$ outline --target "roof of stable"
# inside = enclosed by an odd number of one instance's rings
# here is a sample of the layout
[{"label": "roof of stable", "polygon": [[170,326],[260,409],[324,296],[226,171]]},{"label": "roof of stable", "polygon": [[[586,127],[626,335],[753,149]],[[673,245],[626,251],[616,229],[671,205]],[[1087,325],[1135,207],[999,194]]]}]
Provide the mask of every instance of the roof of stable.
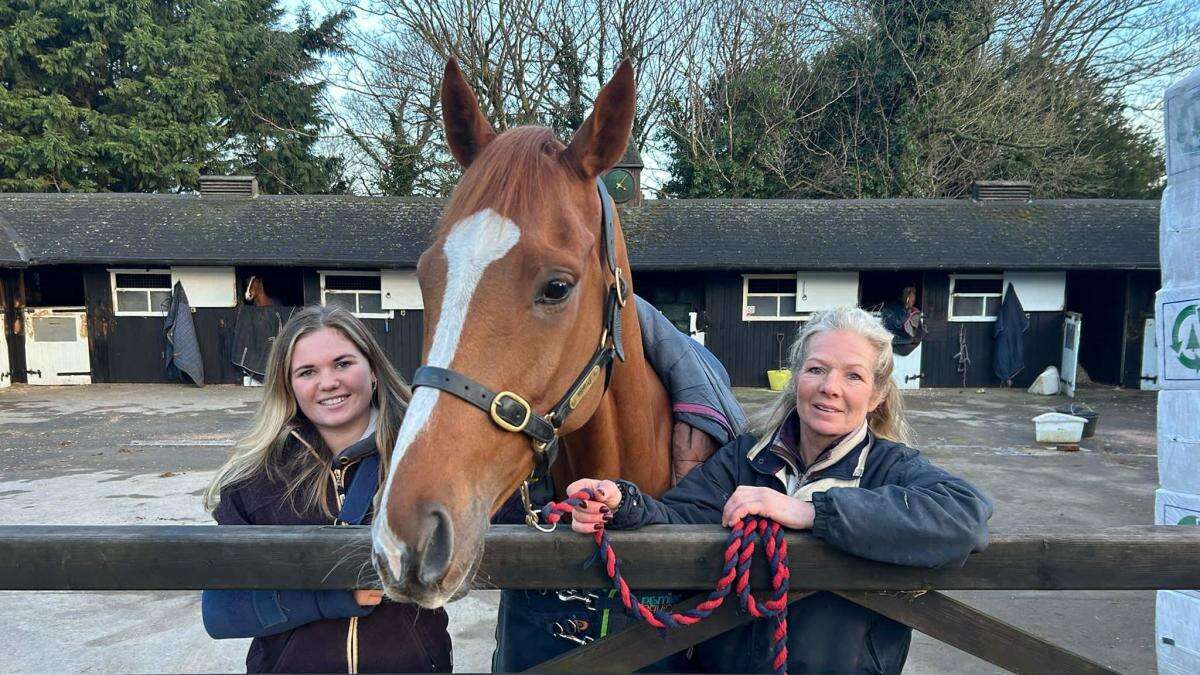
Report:
[{"label": "roof of stable", "polygon": [[[621,217],[634,268],[650,270],[744,270],[953,268],[1054,269],[1075,268],[1158,269],[1158,201],[1069,199],[1011,203],[942,199],[830,200],[747,200],[689,199],[652,201],[622,210]],[[266,196],[239,198],[151,194],[50,194],[0,193],[0,267],[51,264],[219,264],[398,268],[414,266],[427,244],[443,208],[441,199],[344,196]]]}]

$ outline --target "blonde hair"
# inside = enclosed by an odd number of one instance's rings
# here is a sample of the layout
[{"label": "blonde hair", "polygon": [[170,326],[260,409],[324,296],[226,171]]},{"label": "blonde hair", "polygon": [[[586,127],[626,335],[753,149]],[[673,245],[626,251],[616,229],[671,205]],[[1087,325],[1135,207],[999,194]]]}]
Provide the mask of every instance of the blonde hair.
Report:
[{"label": "blonde hair", "polygon": [[876,399],[880,401],[879,405],[867,415],[868,428],[877,436],[902,443],[908,443],[912,434],[904,417],[901,395],[892,378],[893,364],[892,335],[875,316],[857,307],[840,307],[814,314],[811,319],[799,328],[796,339],[789,350],[789,367],[792,377],[787,385],[766,409],[751,418],[750,431],[759,436],[774,433],[795,407],[796,379],[809,355],[811,340],[820,333],[831,331],[847,331],[865,338],[878,352],[872,375]]},{"label": "blonde hair", "polygon": [[285,497],[297,512],[318,508],[331,519],[334,515],[329,507],[327,478],[331,454],[316,429],[298,407],[289,374],[294,348],[300,338],[323,328],[336,329],[356,346],[365,358],[376,382],[372,405],[377,410],[375,444],[381,458],[381,466],[386,467],[412,391],[399,375],[379,345],[361,321],[341,307],[308,306],[295,313],[281,329],[270,352],[262,398],[255,415],[251,431],[236,443],[228,460],[217,472],[204,495],[204,507],[210,511],[217,507],[222,489],[262,474],[285,485]]}]

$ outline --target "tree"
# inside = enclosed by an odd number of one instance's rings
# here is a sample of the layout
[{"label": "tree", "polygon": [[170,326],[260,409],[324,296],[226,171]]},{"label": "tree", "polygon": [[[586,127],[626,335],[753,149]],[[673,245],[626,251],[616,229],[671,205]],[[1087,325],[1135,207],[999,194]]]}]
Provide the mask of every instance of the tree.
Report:
[{"label": "tree", "polygon": [[[790,26],[777,39],[761,42],[738,58],[721,59],[695,74],[685,97],[677,101],[665,136],[672,160],[670,193],[680,196],[774,196],[859,198],[961,196],[975,179],[1030,180],[1038,196],[1156,196],[1163,172],[1161,153],[1151,134],[1128,123],[1129,100],[1124,94],[1146,78],[1161,77],[1200,60],[1195,46],[1179,28],[1196,19],[1183,6],[1166,0],[1121,3],[1127,12],[1111,12],[1108,3],[1090,0],[1053,4],[991,0],[834,0],[775,17]],[[768,105],[756,104],[737,84],[758,71],[778,86]],[[750,133],[745,155],[728,155],[734,136]],[[769,176],[754,193],[737,176]],[[687,177],[724,174],[726,178],[698,184]],[[1125,36],[1140,49],[1113,44],[1121,40],[1105,36]],[[755,138],[755,129],[776,130],[765,138]]]},{"label": "tree", "polygon": [[336,120],[341,145],[357,178],[356,187],[370,193],[403,194],[445,194],[456,183],[459,169],[443,148],[438,92],[445,59],[456,58],[492,124],[498,131],[522,124],[547,124],[566,139],[590,112],[593,98],[623,57],[633,60],[637,74],[639,97],[633,139],[640,147],[655,135],[667,98],[681,82],[677,74],[686,52],[717,4],[712,0],[664,3],[659,0],[520,0],[498,3],[487,0],[341,0],[344,9],[355,11],[370,28],[356,30],[351,37],[354,53],[341,68],[329,70],[339,89],[348,93],[329,110]]},{"label": "tree", "polygon": [[798,121],[794,114],[805,106],[805,100],[812,92],[812,79],[805,63],[804,46],[819,39],[814,30],[795,21],[802,14],[793,3],[736,0],[710,21],[685,62],[686,89],[667,101],[659,138],[665,142],[672,178],[663,186],[666,194],[696,197],[776,197],[789,191],[784,176],[772,168],[784,161],[792,128]]},{"label": "tree", "polygon": [[318,192],[343,190],[339,159],[316,156],[313,147],[325,122],[318,102],[323,86],[304,81],[320,55],[336,52],[344,15],[335,15],[314,26],[307,13],[301,13],[296,29],[281,28],[282,13],[271,0],[185,0],[174,2],[135,0],[11,0],[0,5],[0,151],[0,191],[171,191],[195,187],[200,173],[254,172],[266,192]]}]

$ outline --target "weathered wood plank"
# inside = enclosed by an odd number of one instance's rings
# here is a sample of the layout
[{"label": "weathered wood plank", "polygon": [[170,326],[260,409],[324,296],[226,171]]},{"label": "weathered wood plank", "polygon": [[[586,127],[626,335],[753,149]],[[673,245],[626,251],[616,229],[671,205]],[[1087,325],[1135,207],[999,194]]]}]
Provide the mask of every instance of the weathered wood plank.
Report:
[{"label": "weathered wood plank", "polygon": [[919,594],[853,591],[834,591],[841,596],[1014,673],[1052,673],[1113,674],[1117,672],[1000,620],[936,591],[923,592]]},{"label": "weathered wood plank", "polygon": [[[670,630],[664,635],[647,624],[639,622],[596,642],[575,649],[531,668],[532,672],[632,672],[755,619],[751,614],[738,611],[737,599],[733,597],[711,615],[699,623]],[[680,612],[693,608],[707,597],[707,592],[686,599],[673,606],[671,611]],[[789,592],[789,604],[816,592],[806,590]]]},{"label": "weathered wood plank", "polygon": [[[299,527],[131,526],[127,527],[0,526],[0,590],[175,590],[205,588],[351,588],[377,583],[368,562],[369,529],[350,527]],[[1145,526],[1075,534],[1045,533],[994,533],[988,551],[972,556],[963,568],[922,569],[876,563],[844,554],[806,534],[788,533],[793,587],[850,590],[957,589],[1095,590],[1200,588],[1200,528]],[[491,528],[476,586],[492,588],[608,588],[609,582],[598,565],[584,570],[582,563],[594,553],[593,540],[565,530],[547,535],[518,525]],[[719,572],[726,531],[716,526],[673,526],[612,533],[613,545],[623,560],[623,574],[633,588],[708,589]],[[755,588],[767,587],[765,565],[756,560]]]}]

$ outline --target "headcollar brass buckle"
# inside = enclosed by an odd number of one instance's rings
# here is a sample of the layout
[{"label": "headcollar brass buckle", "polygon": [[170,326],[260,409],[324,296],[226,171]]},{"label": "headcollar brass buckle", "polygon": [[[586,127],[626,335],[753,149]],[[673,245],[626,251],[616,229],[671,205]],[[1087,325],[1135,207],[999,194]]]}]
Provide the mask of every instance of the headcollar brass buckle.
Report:
[{"label": "headcollar brass buckle", "polygon": [[614,271],[616,289],[617,293],[617,298],[619,306],[623,308],[627,302],[627,289],[623,277],[622,268],[618,267]]},{"label": "headcollar brass buckle", "polygon": [[[528,424],[532,415],[531,406],[522,398],[514,393],[507,391],[500,391],[493,399],[490,406],[490,416],[497,425],[510,432],[522,432]],[[518,423],[514,423],[504,418],[500,412],[500,407],[506,398],[515,402],[523,408],[523,419]]]}]

